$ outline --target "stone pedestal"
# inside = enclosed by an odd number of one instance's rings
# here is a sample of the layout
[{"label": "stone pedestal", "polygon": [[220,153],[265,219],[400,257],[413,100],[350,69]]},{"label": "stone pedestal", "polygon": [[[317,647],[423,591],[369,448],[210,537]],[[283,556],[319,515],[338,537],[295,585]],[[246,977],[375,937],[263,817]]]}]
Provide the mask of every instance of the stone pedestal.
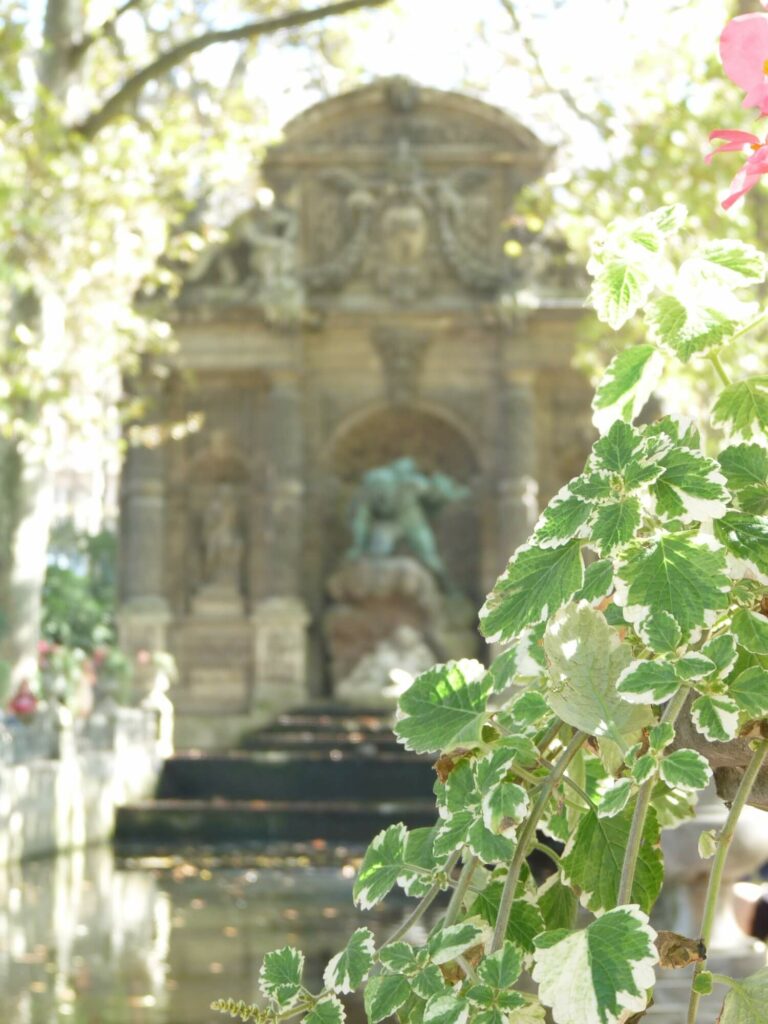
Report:
[{"label": "stone pedestal", "polygon": [[498,565],[495,570],[497,575],[502,571],[516,548],[527,540],[535,524],[538,513],[538,473],[534,389],[531,375],[519,373],[509,377],[502,387],[500,402],[500,445],[497,459],[498,473],[497,493],[498,533]]},{"label": "stone pedestal", "polygon": [[224,617],[235,617],[244,613],[244,604],[242,596],[234,587],[218,583],[212,583],[202,586],[192,600],[192,613],[194,617],[218,619]]},{"label": "stone pedestal", "polygon": [[254,700],[260,707],[265,704],[278,708],[299,704],[306,699],[307,632],[310,616],[303,602],[294,597],[273,597],[263,601],[256,607],[252,620],[255,678]]}]

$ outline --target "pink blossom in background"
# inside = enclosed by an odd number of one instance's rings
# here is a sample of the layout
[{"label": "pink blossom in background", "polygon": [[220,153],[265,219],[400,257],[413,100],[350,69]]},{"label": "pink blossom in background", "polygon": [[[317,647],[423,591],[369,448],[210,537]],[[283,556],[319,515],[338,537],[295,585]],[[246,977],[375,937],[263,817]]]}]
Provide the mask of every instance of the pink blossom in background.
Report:
[{"label": "pink blossom in background", "polygon": [[768,114],[768,14],[753,13],[736,17],[727,24],[720,37],[720,54],[725,74],[736,84],[746,91],[743,107],[758,107],[761,116]]},{"label": "pink blossom in background", "polygon": [[746,147],[752,152],[729,186],[729,194],[722,203],[723,208],[727,210],[747,192],[755,186],[763,175],[768,173],[768,143],[751,133],[735,130],[722,129],[711,132],[709,137],[711,141],[720,139],[724,142],[706,156],[705,161],[709,164],[716,153],[724,152],[741,151]]}]

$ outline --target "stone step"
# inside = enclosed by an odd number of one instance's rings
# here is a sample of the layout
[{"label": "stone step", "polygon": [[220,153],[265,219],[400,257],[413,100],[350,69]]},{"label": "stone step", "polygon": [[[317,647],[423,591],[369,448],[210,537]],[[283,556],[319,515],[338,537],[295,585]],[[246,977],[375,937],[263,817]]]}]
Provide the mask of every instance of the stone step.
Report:
[{"label": "stone step", "polygon": [[156,794],[158,799],[199,800],[222,798],[233,801],[243,800],[298,801],[318,800],[373,801],[408,799],[432,800],[435,777],[429,761],[407,753],[382,753],[374,758],[361,756],[354,750],[338,750],[310,753],[288,751],[241,751],[224,754],[174,756],[164,763]]},{"label": "stone step", "polygon": [[334,709],[333,714],[329,709],[314,711],[310,708],[301,708],[280,714],[274,721],[259,731],[268,732],[292,731],[297,729],[308,730],[317,733],[348,731],[391,734],[393,716],[391,712],[355,712],[348,709]]},{"label": "stone step", "polygon": [[360,730],[318,732],[310,729],[293,729],[271,730],[267,728],[254,731],[246,735],[240,742],[240,748],[247,750],[277,750],[297,751],[306,753],[337,750],[348,751],[356,751],[359,756],[375,756],[380,753],[393,753],[405,751],[391,732],[384,730],[380,731]]},{"label": "stone step", "polygon": [[330,799],[280,801],[276,800],[183,800],[159,799],[125,806],[118,810],[115,832],[115,846],[120,855],[128,855],[139,848],[150,849],[177,844],[205,843],[214,845],[231,842],[268,844],[317,840],[367,845],[375,834],[392,823],[403,822],[409,828],[429,826],[435,823],[436,813],[433,801],[416,799],[386,801]]}]

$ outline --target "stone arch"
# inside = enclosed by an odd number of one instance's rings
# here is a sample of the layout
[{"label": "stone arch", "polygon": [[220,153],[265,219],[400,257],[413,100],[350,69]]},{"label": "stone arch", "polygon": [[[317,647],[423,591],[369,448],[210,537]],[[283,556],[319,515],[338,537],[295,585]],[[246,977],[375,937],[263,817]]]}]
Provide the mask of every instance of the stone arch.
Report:
[{"label": "stone arch", "polygon": [[449,414],[433,406],[421,404],[404,406],[377,405],[358,411],[339,424],[327,443],[323,458],[325,472],[334,485],[327,490],[325,514],[325,577],[338,565],[350,541],[347,523],[348,508],[357,483],[366,470],[404,456],[411,456],[425,472],[444,472],[473,489],[473,497],[452,505],[445,506],[436,520],[435,531],[440,552],[455,583],[473,601],[478,601],[480,586],[480,495],[482,468],[476,445],[464,427]]}]

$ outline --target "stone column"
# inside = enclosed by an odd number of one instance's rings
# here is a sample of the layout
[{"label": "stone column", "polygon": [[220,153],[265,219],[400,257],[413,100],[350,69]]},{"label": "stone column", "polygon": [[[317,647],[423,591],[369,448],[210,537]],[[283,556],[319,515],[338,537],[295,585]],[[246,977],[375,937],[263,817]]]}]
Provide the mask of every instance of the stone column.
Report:
[{"label": "stone column", "polygon": [[165,650],[167,646],[167,630],[170,614],[164,591],[164,557],[165,511],[164,448],[131,447],[128,451],[122,473],[121,488],[120,557],[120,582],[121,604],[118,620],[121,647],[131,656],[139,650]]},{"label": "stone column", "polygon": [[291,370],[278,370],[272,374],[272,387],[267,397],[267,450],[269,459],[267,512],[268,532],[265,547],[260,591],[261,599],[254,609],[253,622],[255,678],[254,702],[259,706],[279,707],[297,703],[306,696],[306,652],[309,617],[302,594],[304,487],[303,475],[304,441],[302,397],[298,372]]},{"label": "stone column", "polygon": [[497,542],[498,565],[496,575],[500,573],[516,548],[528,538],[538,516],[538,469],[535,397],[532,374],[520,371],[509,374],[502,384],[499,405],[499,425],[497,467],[497,513],[498,519]]}]

